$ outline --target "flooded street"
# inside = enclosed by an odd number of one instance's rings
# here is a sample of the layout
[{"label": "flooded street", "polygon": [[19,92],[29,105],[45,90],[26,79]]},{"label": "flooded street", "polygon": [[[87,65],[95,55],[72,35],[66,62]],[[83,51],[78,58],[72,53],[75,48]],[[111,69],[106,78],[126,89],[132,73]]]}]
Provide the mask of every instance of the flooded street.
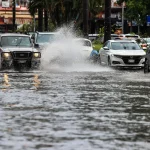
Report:
[{"label": "flooded street", "polygon": [[144,74],[142,70],[115,70],[98,66],[86,69],[86,67],[81,67],[81,69],[56,69],[58,68],[38,71],[18,72],[12,71],[0,72],[0,144],[0,150],[83,150],[146,150],[150,149],[150,74]]}]

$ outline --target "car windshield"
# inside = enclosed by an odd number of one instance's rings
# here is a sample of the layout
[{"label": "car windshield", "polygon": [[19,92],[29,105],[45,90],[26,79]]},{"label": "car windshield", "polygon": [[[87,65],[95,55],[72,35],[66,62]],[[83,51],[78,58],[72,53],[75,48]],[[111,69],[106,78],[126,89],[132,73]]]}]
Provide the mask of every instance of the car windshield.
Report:
[{"label": "car windshield", "polygon": [[32,45],[30,38],[25,36],[5,36],[1,38],[1,45],[2,47],[7,46],[16,46],[27,47],[31,47]]},{"label": "car windshield", "polygon": [[39,34],[38,33],[36,42],[39,43],[49,43],[49,42],[54,40],[55,36],[54,34]]},{"label": "car windshield", "polygon": [[111,49],[116,50],[140,50],[141,49],[137,43],[133,42],[112,42],[111,45]]},{"label": "car windshield", "polygon": [[80,43],[84,46],[92,47],[91,46],[91,42],[87,40],[78,40],[75,42]]},{"label": "car windshield", "polygon": [[150,43],[150,38],[146,38],[148,39],[144,39],[149,43]]}]

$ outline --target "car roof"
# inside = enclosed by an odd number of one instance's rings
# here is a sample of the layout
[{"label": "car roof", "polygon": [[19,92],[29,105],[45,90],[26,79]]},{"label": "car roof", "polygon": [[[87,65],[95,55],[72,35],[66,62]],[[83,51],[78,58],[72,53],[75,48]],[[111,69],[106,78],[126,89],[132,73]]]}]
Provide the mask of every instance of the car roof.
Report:
[{"label": "car roof", "polygon": [[38,34],[59,34],[56,32],[35,32]]},{"label": "car roof", "polygon": [[125,36],[133,37],[137,37],[140,38],[140,36],[136,34],[125,34]]},{"label": "car roof", "polygon": [[17,33],[2,33],[4,34],[0,34],[0,36],[22,36],[29,37],[29,35]]},{"label": "car roof", "polygon": [[114,42],[137,42],[135,40],[127,39],[116,39],[114,40],[109,40],[107,41]]},{"label": "car roof", "polygon": [[142,38],[145,39],[150,39],[150,37],[145,37],[147,38]]},{"label": "car roof", "polygon": [[124,34],[111,34],[111,36],[124,36]]},{"label": "car roof", "polygon": [[88,34],[88,36],[98,36],[100,34]]},{"label": "car roof", "polygon": [[128,34],[130,33],[124,35],[126,35],[136,36],[140,36],[136,34]]}]

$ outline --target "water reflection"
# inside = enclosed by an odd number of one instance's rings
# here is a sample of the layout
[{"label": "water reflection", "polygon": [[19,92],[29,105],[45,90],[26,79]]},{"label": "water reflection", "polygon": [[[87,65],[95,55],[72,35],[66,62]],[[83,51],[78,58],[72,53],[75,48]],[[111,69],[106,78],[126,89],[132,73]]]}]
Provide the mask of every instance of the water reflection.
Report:
[{"label": "water reflection", "polygon": [[40,84],[41,83],[39,79],[39,75],[37,74],[34,75],[34,80],[33,78],[35,88],[38,89]]},{"label": "water reflection", "polygon": [[3,80],[3,86],[2,90],[4,91],[8,89],[11,85],[9,82],[9,77],[7,73],[4,73]]},{"label": "water reflection", "polygon": [[39,149],[40,150],[75,150],[79,149],[86,150],[104,150],[131,149],[135,150],[140,149],[145,150],[149,150],[150,134],[150,121],[149,80],[149,76],[142,78],[141,82],[138,77],[134,75],[131,79],[130,74],[125,76],[124,74],[115,72],[111,74],[105,73],[62,73],[34,72],[30,73],[2,74],[2,81],[1,85],[9,87],[11,81],[11,90],[9,90],[7,95],[5,92],[0,91],[0,116],[1,120],[0,125],[0,149],[11,150],[30,149],[35,150]]}]

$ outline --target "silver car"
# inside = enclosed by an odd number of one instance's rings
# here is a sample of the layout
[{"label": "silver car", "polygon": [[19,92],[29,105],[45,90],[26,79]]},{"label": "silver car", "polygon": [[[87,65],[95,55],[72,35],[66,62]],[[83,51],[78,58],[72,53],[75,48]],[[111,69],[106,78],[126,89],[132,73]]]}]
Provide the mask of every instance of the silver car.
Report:
[{"label": "silver car", "polygon": [[45,49],[46,46],[47,48],[48,44],[49,44],[59,37],[57,32],[34,32],[36,33],[32,34],[31,39],[33,40],[34,46],[36,49],[41,50]]},{"label": "silver car", "polygon": [[8,69],[14,67],[14,68],[18,67],[23,66],[30,68],[35,68],[39,67],[40,63],[40,61],[41,53],[33,47],[33,44],[31,40],[30,36],[22,34],[19,34],[7,33],[5,34],[1,34],[0,37],[0,69]]},{"label": "silver car", "polygon": [[102,64],[110,66],[119,67],[143,67],[144,65],[145,58],[146,52],[137,44],[135,40],[108,40],[100,50],[99,52],[100,62]]}]

